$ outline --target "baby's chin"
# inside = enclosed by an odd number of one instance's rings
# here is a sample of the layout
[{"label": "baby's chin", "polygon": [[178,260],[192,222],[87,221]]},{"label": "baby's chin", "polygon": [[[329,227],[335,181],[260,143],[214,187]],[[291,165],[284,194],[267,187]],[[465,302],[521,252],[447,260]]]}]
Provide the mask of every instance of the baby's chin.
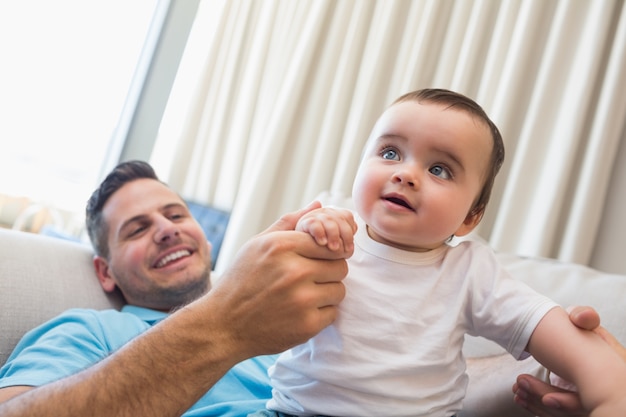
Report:
[{"label": "baby's chin", "polygon": [[369,237],[378,242],[398,249],[414,252],[426,252],[441,246],[442,243],[428,244],[424,244],[410,236],[406,236],[407,234],[405,229],[396,233],[391,232],[388,230],[382,230],[368,225],[367,230]]}]

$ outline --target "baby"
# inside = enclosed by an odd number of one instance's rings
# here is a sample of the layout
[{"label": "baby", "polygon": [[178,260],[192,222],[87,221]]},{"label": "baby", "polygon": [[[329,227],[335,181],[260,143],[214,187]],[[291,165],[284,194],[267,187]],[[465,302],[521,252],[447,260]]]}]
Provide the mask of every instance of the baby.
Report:
[{"label": "baby", "polygon": [[626,410],[626,396],[622,395],[626,380],[626,366],[597,335],[577,329],[557,304],[509,276],[498,263],[492,250],[482,243],[467,241],[452,246],[450,238],[465,236],[478,225],[484,213],[496,175],[505,157],[501,134],[482,108],[468,97],[447,90],[431,89],[410,92],[396,100],[379,118],[367,142],[353,186],[354,215],[348,210],[325,207],[308,214],[298,223],[297,230],[310,233],[320,246],[354,245],[354,255],[348,260],[349,272],[344,282],[347,290],[336,322],[305,343],[282,354],[270,371],[274,396],[257,416],[453,416],[461,409],[467,383],[462,347],[465,333],[493,339],[517,359],[532,355],[551,370],[578,385],[583,403],[596,416],[616,416],[615,410]]}]

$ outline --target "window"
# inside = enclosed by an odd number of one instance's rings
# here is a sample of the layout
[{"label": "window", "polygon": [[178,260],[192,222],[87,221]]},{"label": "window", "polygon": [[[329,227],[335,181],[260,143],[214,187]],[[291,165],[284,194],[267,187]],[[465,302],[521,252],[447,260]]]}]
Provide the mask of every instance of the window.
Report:
[{"label": "window", "polygon": [[[85,201],[96,186],[138,62],[158,0],[111,0],[103,1],[81,0],[30,0],[22,1],[0,2],[0,49],[3,59],[0,74],[0,196],[25,197],[31,203],[63,213],[78,213],[78,227],[82,228]],[[0,199],[0,217],[3,212]]]}]

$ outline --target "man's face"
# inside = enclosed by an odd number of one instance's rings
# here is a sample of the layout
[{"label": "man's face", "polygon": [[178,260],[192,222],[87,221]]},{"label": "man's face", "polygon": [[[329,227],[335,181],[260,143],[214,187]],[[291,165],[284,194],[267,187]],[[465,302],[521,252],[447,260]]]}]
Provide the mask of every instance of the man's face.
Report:
[{"label": "man's face", "polygon": [[117,285],[129,304],[167,311],[196,299],[210,289],[210,246],[200,226],[191,215],[182,199],[164,184],[152,179],[138,179],[124,185],[109,198],[103,209],[103,216],[108,228],[109,259],[96,258],[95,265],[101,284],[106,291],[112,291]]}]

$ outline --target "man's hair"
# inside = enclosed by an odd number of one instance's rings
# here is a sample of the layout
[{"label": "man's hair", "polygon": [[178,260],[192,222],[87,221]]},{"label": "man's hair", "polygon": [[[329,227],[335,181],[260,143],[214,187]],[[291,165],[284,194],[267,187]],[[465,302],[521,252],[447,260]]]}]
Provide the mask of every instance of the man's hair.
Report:
[{"label": "man's hair", "polygon": [[121,163],[112,170],[102,182],[98,188],[93,192],[86,205],[86,226],[88,234],[96,254],[105,258],[109,258],[108,235],[108,225],[104,220],[102,211],[104,206],[110,197],[123,186],[128,183],[138,179],[150,179],[159,180],[153,168],[147,162],[135,160]]},{"label": "man's hair", "polygon": [[482,189],[469,214],[482,217],[489,201],[496,176],[504,162],[505,152],[502,136],[496,125],[488,116],[481,106],[467,96],[445,89],[421,89],[403,95],[394,101],[392,105],[402,102],[411,101],[442,104],[447,106],[447,108],[455,108],[466,112],[482,121],[489,128],[493,141],[493,146],[486,178]]}]

